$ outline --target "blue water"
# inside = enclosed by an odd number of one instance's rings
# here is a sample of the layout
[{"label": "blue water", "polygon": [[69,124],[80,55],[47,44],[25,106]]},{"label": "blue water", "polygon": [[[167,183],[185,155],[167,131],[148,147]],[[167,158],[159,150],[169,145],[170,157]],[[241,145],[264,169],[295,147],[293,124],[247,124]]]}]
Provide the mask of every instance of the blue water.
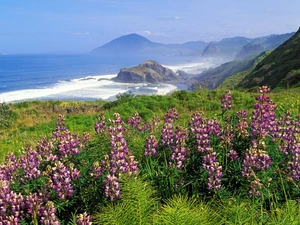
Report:
[{"label": "blue water", "polygon": [[85,54],[87,55],[0,55],[0,93],[9,92],[19,90],[32,89],[50,87],[61,81],[66,81],[77,78],[83,78],[88,76],[112,74],[117,74],[121,68],[134,66],[139,64],[145,60],[153,59],[162,64],[173,64],[185,62],[189,60],[188,58],[174,57],[162,57],[158,58],[156,57],[152,58],[140,56],[139,57],[135,56],[105,56],[91,55]]}]

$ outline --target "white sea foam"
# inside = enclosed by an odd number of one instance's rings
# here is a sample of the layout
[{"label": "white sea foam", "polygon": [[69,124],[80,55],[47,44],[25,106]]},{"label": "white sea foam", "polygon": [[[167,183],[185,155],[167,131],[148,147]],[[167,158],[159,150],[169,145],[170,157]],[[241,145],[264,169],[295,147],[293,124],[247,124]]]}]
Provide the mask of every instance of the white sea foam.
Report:
[{"label": "white sea foam", "polygon": [[209,59],[202,59],[197,62],[189,62],[181,64],[175,65],[164,65],[167,67],[171,69],[175,72],[178,70],[181,70],[186,72],[190,74],[198,74],[205,70],[209,68],[216,67],[217,65],[216,63]]},{"label": "white sea foam", "polygon": [[80,100],[87,99],[94,100],[98,99],[109,100],[113,100],[119,94],[129,91],[136,95],[164,95],[172,91],[177,90],[175,86],[168,84],[158,84],[154,86],[153,85],[143,84],[122,83],[116,82],[111,81],[110,79],[116,76],[115,74],[113,75],[90,76],[78,79],[74,79],[69,81],[61,81],[52,87],[45,88],[41,89],[31,89],[14,91],[0,94],[0,102],[14,102],[27,100],[42,99],[60,99],[58,100],[76,99]]},{"label": "white sea foam", "polygon": [[[4,93],[0,93],[0,102],[15,102],[27,100],[47,100],[51,99],[64,100],[94,100],[98,99],[109,100],[114,100],[118,94],[124,93],[129,91],[135,95],[165,95],[177,89],[176,86],[169,84],[156,84],[158,85],[139,83],[140,84],[114,82],[110,79],[116,76],[116,74],[109,74],[111,75],[89,76],[77,79],[73,79],[68,81],[60,81],[53,86],[39,89],[30,89],[13,91]],[[204,70],[211,67],[215,67],[216,65],[213,61],[204,59],[197,62],[189,62],[177,65],[164,65],[175,72],[178,70],[182,70],[188,73],[199,73]]]}]

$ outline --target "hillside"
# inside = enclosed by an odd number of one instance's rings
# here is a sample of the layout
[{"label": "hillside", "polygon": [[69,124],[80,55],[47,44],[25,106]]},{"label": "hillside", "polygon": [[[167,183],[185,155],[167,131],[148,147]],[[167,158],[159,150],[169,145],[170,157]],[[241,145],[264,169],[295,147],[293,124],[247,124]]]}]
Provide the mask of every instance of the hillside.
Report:
[{"label": "hillside", "polygon": [[[215,68],[209,69],[196,76],[194,76],[192,80],[193,84],[190,84],[190,90],[197,89],[200,87],[204,87],[210,89],[214,89],[218,87],[226,78],[231,76],[239,72],[244,71],[252,67],[255,61],[255,59],[248,59],[246,60],[237,60],[225,63]],[[199,85],[195,85],[196,82]]]},{"label": "hillside", "polygon": [[164,67],[155,61],[151,60],[149,60],[142,63],[138,66],[130,68],[125,68],[121,69],[117,76],[113,80],[117,82],[134,83],[156,83],[169,81],[176,80],[178,77],[172,70],[165,67]]},{"label": "hillside", "polygon": [[243,70],[231,75],[221,82],[221,83],[218,87],[218,88],[229,89],[235,89],[240,82],[248,75],[250,74],[257,64],[261,62],[265,57],[269,55],[272,51],[265,51],[263,52],[254,58],[254,62],[253,65],[249,68],[245,70]]},{"label": "hillside", "polygon": [[300,74],[300,28],[292,37],[281,45],[276,49],[260,63],[255,67],[253,71],[242,80],[238,85],[238,87],[247,88],[258,86],[267,85],[273,88],[279,87],[284,88],[299,86]]},{"label": "hillside", "polygon": [[277,35],[271,35],[250,39],[252,38],[239,37],[225,38],[218,42],[211,42],[205,49],[202,54],[203,57],[220,57],[224,58],[228,60],[239,59],[244,59],[250,56],[254,57],[258,55],[262,52],[268,50],[272,50],[274,49],[294,35],[294,32],[290,33]]}]

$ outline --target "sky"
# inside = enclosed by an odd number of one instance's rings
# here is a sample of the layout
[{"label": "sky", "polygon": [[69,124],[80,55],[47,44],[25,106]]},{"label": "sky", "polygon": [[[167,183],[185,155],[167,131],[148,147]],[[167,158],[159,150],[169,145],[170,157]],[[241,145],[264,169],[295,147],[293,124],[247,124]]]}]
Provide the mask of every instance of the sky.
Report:
[{"label": "sky", "polygon": [[17,54],[55,53],[59,52],[74,53],[87,53],[97,47],[101,46],[118,37],[132,33],[137,33],[152,41],[166,44],[177,43],[182,43],[190,41],[219,41],[224,38],[242,36],[252,38],[274,34],[283,34],[297,31],[300,25],[300,0],[294,0],[105,0],[0,0],[0,53]]}]

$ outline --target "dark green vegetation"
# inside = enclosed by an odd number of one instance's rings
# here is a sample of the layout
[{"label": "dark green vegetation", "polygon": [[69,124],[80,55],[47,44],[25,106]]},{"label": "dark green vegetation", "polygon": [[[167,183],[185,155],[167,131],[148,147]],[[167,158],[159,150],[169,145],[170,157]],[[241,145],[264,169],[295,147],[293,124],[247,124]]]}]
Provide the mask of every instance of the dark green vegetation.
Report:
[{"label": "dark green vegetation", "polygon": [[266,85],[278,90],[294,87],[300,87],[300,82],[300,28],[293,36],[273,51],[265,51],[255,57],[242,60],[237,60],[226,63],[218,67],[207,70],[198,75],[194,76],[190,83],[190,88],[193,90],[201,88],[207,88],[211,89],[218,88],[241,89],[241,88],[246,89],[256,88],[260,86]]},{"label": "dark green vegetation", "polygon": [[[253,59],[245,60],[246,61],[244,62],[250,61],[254,63],[249,68],[245,70],[241,70],[228,76],[227,78],[222,81],[218,87],[219,88],[232,89],[236,88],[239,83],[247,76],[251,73],[257,64],[259,63],[272,52],[270,51],[265,51],[263,52]],[[239,61],[243,63],[244,61]]]},{"label": "dark green vegetation", "polygon": [[[233,76],[233,74],[239,73],[243,71],[246,71],[254,65],[256,61],[256,59],[248,59],[246,60],[238,60],[225,63],[215,68],[209,69],[201,73],[200,75],[193,77],[194,83],[190,86],[192,90],[202,88],[214,89],[220,86],[225,79]],[[229,85],[232,87],[232,84]]]},{"label": "dark green vegetation", "polygon": [[[80,179],[72,179],[73,195],[62,199],[58,190],[49,192],[49,199],[54,205],[58,219],[64,224],[88,224],[79,222],[78,215],[87,212],[96,224],[299,224],[300,218],[299,193],[299,179],[295,179],[290,167],[295,160],[290,149],[285,157],[279,147],[285,144],[283,136],[273,137],[275,130],[265,132],[269,126],[262,126],[266,121],[271,126],[278,123],[283,127],[289,126],[280,115],[285,115],[292,125],[299,126],[300,102],[300,92],[298,88],[262,95],[270,97],[278,107],[273,109],[273,104],[264,97],[259,101],[254,98],[263,94],[232,91],[230,100],[228,92],[225,97],[226,101],[220,103],[226,90],[204,90],[191,92],[183,91],[174,92],[171,96],[133,96],[129,94],[120,95],[115,102],[83,102],[37,101],[3,105],[5,115],[14,115],[6,117],[9,122],[5,127],[0,128],[0,147],[4,166],[14,161],[13,157],[3,159],[10,152],[28,157],[28,152],[38,152],[49,143],[50,149],[71,172],[73,167],[80,171]],[[26,197],[38,190],[45,191],[42,187],[55,177],[54,173],[59,166],[56,161],[47,161],[46,157],[49,152],[45,149],[42,156],[43,162],[39,168],[43,172],[41,177],[24,182],[20,179],[24,171],[20,169],[12,173],[16,182],[11,184],[10,189]],[[115,146],[121,151],[125,145],[138,164],[137,174],[133,171],[131,175],[117,167],[118,174],[110,171],[106,163],[113,159],[111,155]],[[246,154],[255,154],[248,149],[254,149],[267,159],[269,155],[272,163],[269,167],[253,167],[254,176],[247,177],[242,171]],[[112,187],[119,187],[121,191],[120,199],[116,198],[111,202],[105,197],[106,191],[104,182],[109,174],[117,178]],[[157,138],[156,155],[144,156],[146,140],[152,135]],[[248,124],[243,128],[248,134],[236,130],[241,121],[235,114],[243,109],[249,113],[244,120]],[[221,170],[218,166],[222,166],[221,186],[216,182],[209,188],[209,178],[218,179],[218,173],[209,174],[210,168],[214,168],[215,172]],[[62,151],[71,150],[66,147],[75,140],[80,154],[62,155]],[[185,156],[181,168],[178,158],[172,161],[172,154],[179,148]],[[96,121],[106,123],[106,130],[97,134],[94,130]],[[200,137],[209,139],[211,148],[202,151],[206,142],[198,142]],[[27,223],[38,224],[38,212],[35,219],[29,216],[24,219]],[[238,159],[233,161],[234,155],[227,157],[231,147],[238,152]],[[295,132],[295,138],[289,143],[299,145],[299,133]],[[262,121],[252,119],[252,112],[259,112],[258,118],[266,118]],[[163,142],[168,135],[174,143],[164,146]],[[221,131],[212,131],[207,135],[198,132],[217,128]],[[206,161],[215,154],[217,164]],[[61,119],[56,123],[59,114],[65,114],[65,122]],[[151,122],[154,116],[161,121],[157,123]],[[84,141],[87,136],[85,132],[90,133],[90,140]],[[268,116],[262,109],[270,109]],[[258,141],[258,149],[251,141]],[[165,130],[171,128],[172,132],[165,134]],[[44,210],[52,209],[48,203]],[[262,127],[261,134],[257,131],[258,127]],[[98,170],[102,175],[94,176]],[[124,123],[118,122],[119,115]],[[199,136],[192,130],[193,126]],[[109,196],[117,193],[111,191]],[[37,142],[44,137],[43,142]],[[64,127],[71,133],[65,132]]]},{"label": "dark green vegetation", "polygon": [[242,80],[238,87],[250,88],[256,86],[267,85],[274,89],[275,88],[287,88],[292,87],[299,86],[300,76],[300,28],[292,37],[277,48],[259,64],[255,68],[251,73]]}]

